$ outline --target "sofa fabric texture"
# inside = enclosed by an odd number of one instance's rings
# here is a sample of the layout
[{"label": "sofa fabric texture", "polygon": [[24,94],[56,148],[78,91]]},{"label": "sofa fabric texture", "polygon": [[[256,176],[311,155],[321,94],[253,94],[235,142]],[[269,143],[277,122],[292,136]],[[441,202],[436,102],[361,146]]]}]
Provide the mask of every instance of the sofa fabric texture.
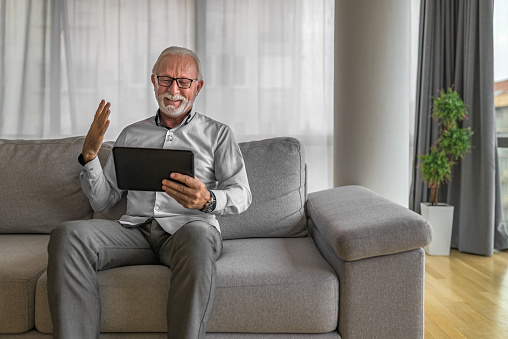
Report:
[{"label": "sofa fabric texture", "polygon": [[49,235],[29,234],[0,234],[0,337],[2,337],[2,333],[21,333],[32,329],[34,325],[35,289],[38,279],[45,271],[48,259],[46,248],[49,240]]},{"label": "sofa fabric texture", "polygon": [[[243,239],[225,241],[222,255],[217,264],[217,293],[215,305],[207,328],[208,332],[287,333],[326,333],[334,330],[337,326],[338,308],[338,280],[334,272],[321,256],[310,237],[300,238]],[[163,266],[131,266],[99,272],[102,305],[101,332],[136,332],[166,332],[166,301],[169,285],[170,270]],[[36,327],[42,332],[51,334],[52,328],[46,289],[47,278],[45,274],[39,280],[36,299]],[[291,263],[297,257],[302,259],[297,263]],[[146,276],[154,277],[147,281]]]},{"label": "sofa fabric texture", "polygon": [[77,161],[77,155],[80,155],[84,137],[51,140],[0,140],[0,180],[2,187],[0,191],[0,214],[2,218],[0,233],[40,233],[49,234],[53,228],[63,221],[81,219],[91,219],[92,211],[86,197],[82,192],[79,181],[81,166]]},{"label": "sofa fabric texture", "polygon": [[222,232],[223,239],[229,239],[263,237],[300,237],[306,235],[306,226],[305,203],[306,199],[305,184],[305,170],[304,149],[298,140],[291,138],[276,138],[244,143],[240,145],[244,159],[253,199],[250,207],[243,214],[218,217]]},{"label": "sofa fabric texture", "polygon": [[[217,296],[207,330],[207,338],[264,338],[268,339],[303,338],[353,338],[358,337],[423,338],[423,272],[424,256],[421,248],[430,242],[430,228],[423,218],[359,186],[349,186],[307,194],[305,156],[301,142],[292,138],[274,138],[240,144],[254,200],[247,211],[239,215],[220,217],[224,249],[217,265]],[[47,247],[50,231],[64,221],[97,218],[116,220],[125,213],[126,196],[111,210],[101,214],[93,211],[79,184],[80,165],[77,161],[84,137],[73,137],[53,140],[0,140],[0,280],[0,338],[51,338],[52,327],[47,294]],[[101,295],[101,338],[165,338],[167,299],[171,269],[158,264],[122,267],[98,272]],[[114,142],[104,142],[98,157],[103,165],[111,152]]]},{"label": "sofa fabric texture", "polygon": [[329,244],[340,258],[350,261],[366,258],[376,255],[387,255],[415,248],[416,244],[424,242],[429,242],[432,237],[432,230],[427,221],[417,214],[407,215],[407,209],[387,199],[380,199],[379,195],[365,188],[357,186],[347,186],[341,188],[341,194],[336,194],[336,190],[332,189],[323,191],[316,194],[309,194],[307,205],[307,211],[321,234],[330,240]]}]

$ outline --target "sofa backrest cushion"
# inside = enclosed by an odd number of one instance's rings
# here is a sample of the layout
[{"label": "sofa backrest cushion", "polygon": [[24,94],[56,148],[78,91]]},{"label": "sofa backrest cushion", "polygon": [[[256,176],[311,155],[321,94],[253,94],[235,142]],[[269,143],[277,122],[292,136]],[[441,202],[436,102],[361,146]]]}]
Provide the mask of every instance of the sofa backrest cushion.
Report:
[{"label": "sofa backrest cushion", "polygon": [[[48,233],[62,221],[95,218],[119,219],[125,212],[125,197],[112,209],[104,213],[94,213],[80,187],[79,174],[82,168],[76,160],[81,151],[84,136],[52,140],[0,140],[0,180],[1,184],[0,197],[0,233]],[[225,216],[218,217],[224,239],[263,237],[297,237],[306,235],[305,201],[306,201],[304,149],[300,142],[293,138],[274,138],[240,144],[253,197],[252,203],[248,210],[239,215]],[[111,150],[113,142],[105,142],[99,154],[99,160],[104,164]]]},{"label": "sofa backrest cushion", "polygon": [[298,237],[307,235],[305,211],[306,191],[306,174],[304,150],[303,146],[297,139],[281,137],[239,144],[244,158],[253,200],[248,210],[238,215],[220,216],[218,218],[224,240],[225,239],[264,237]]},{"label": "sofa backrest cushion", "polygon": [[64,221],[80,219],[88,219],[92,217],[92,211],[87,198],[83,193],[80,186],[79,177],[81,167],[76,158],[80,154],[84,139],[83,137],[74,137],[54,140],[0,140],[0,233],[50,233],[52,229]]},{"label": "sofa backrest cushion", "polygon": [[[248,210],[238,215],[218,216],[223,238],[228,239],[267,237],[301,237],[307,234],[305,211],[306,191],[306,174],[304,150],[303,145],[295,138],[273,138],[257,141],[247,142],[239,144],[243,155],[253,199],[252,203]],[[125,212],[125,196],[121,201],[109,211],[102,213],[95,213],[93,218],[119,219]],[[112,147],[112,143],[108,142],[103,144],[99,157],[100,161],[104,164]]]}]

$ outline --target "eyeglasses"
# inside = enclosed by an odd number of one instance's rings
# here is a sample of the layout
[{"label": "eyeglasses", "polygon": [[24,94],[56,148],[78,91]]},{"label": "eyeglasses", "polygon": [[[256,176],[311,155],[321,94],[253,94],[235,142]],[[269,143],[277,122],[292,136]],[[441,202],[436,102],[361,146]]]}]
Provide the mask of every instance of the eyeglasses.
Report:
[{"label": "eyeglasses", "polygon": [[199,80],[197,79],[179,78],[175,78],[168,76],[160,76],[156,75],[158,82],[159,86],[169,87],[171,86],[174,80],[176,80],[177,86],[181,89],[187,89],[191,87],[192,83],[193,82]]}]

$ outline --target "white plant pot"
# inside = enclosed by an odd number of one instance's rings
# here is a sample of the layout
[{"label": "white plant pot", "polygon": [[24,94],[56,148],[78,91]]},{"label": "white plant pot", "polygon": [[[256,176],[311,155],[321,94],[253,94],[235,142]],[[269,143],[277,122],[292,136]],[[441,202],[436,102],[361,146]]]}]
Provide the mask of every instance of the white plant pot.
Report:
[{"label": "white plant pot", "polygon": [[428,203],[421,203],[421,214],[430,224],[433,230],[433,239],[431,243],[424,247],[426,253],[430,255],[442,255],[446,256],[450,253],[453,219],[454,206],[446,204],[439,204],[436,206],[432,206]]}]

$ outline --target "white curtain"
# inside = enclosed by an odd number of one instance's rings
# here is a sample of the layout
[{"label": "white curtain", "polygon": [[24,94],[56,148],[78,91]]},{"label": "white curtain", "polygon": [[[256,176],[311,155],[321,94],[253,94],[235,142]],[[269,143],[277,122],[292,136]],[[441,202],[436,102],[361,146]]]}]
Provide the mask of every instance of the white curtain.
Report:
[{"label": "white curtain", "polygon": [[154,114],[157,108],[150,79],[151,69],[159,53],[170,45],[184,46],[196,50],[203,63],[205,85],[196,102],[196,110],[231,126],[239,142],[277,136],[295,136],[304,143],[309,171],[309,192],[332,187],[333,65],[333,0],[0,0],[0,138],[55,138],[86,134],[100,99],[112,102],[111,124],[106,136],[106,140],[114,140],[124,126]]}]

